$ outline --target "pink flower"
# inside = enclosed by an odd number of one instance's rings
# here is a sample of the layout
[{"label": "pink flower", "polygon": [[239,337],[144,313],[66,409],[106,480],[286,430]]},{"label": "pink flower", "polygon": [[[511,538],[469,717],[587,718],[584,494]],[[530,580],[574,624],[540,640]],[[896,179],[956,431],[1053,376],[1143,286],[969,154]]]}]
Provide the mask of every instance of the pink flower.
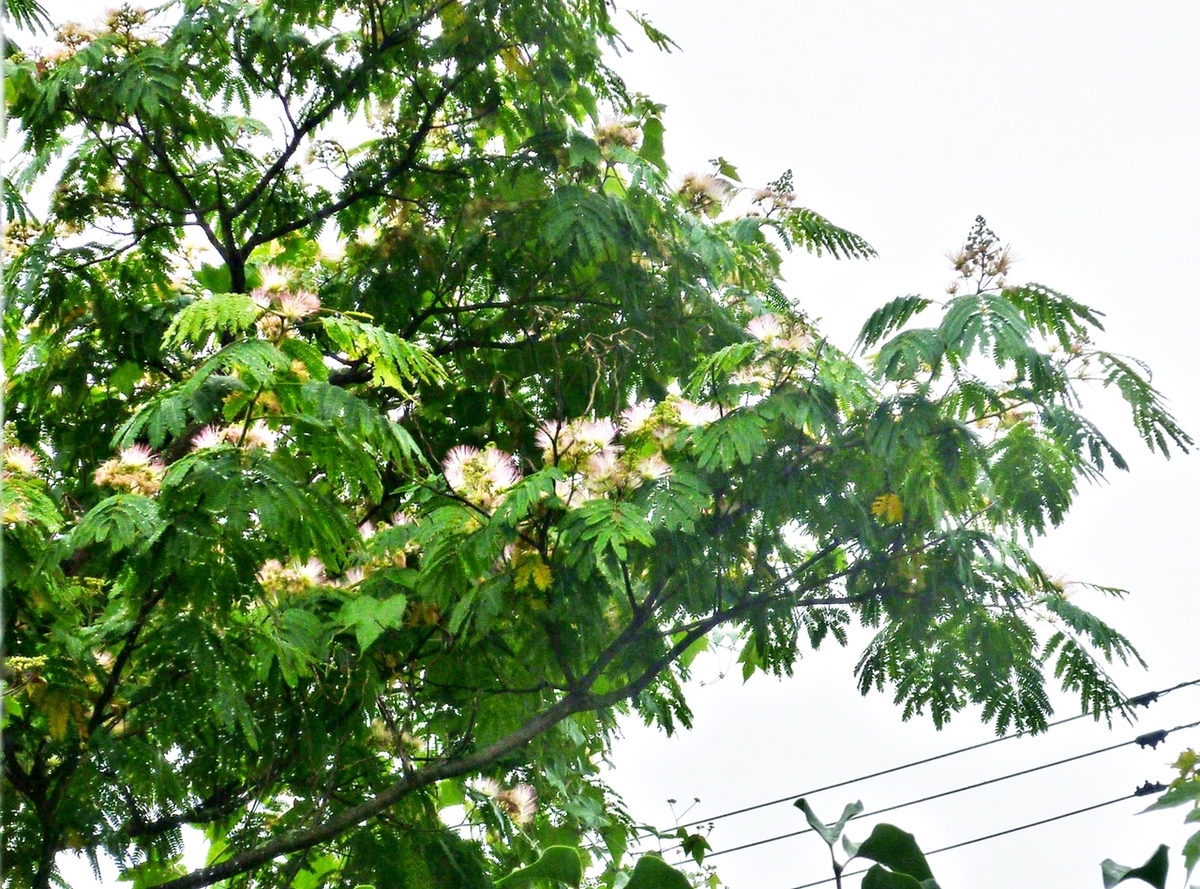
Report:
[{"label": "pink flower", "polygon": [[204,427],[194,436],[191,447],[192,451],[197,451],[209,449],[219,446],[225,439],[225,435],[224,431],[221,427],[214,425],[209,425]]},{"label": "pink flower", "polygon": [[122,449],[119,453],[119,461],[123,466],[132,467],[148,467],[154,462],[153,454],[148,446],[141,444],[134,444]]},{"label": "pink flower", "polygon": [[263,421],[257,421],[249,427],[241,438],[241,445],[249,449],[262,448],[268,451],[273,450],[276,444],[277,436]]},{"label": "pink flower", "polygon": [[565,426],[556,421],[552,426],[548,424],[541,426],[536,433],[536,443],[542,448],[544,462],[548,465],[553,464],[557,458],[569,452],[574,444],[569,425]]},{"label": "pink flower", "polygon": [[502,790],[496,795],[496,801],[501,809],[518,825],[524,825],[530,823],[536,814],[538,799],[535,788],[526,784],[517,784],[514,788]]},{"label": "pink flower", "polygon": [[473,789],[484,796],[490,799],[495,799],[499,794],[501,790],[499,782],[495,779],[490,777],[481,777],[472,782]]},{"label": "pink flower", "polygon": [[616,424],[606,418],[596,419],[579,418],[571,423],[574,440],[592,450],[598,450],[608,447],[614,440],[618,431]]},{"label": "pink flower", "polygon": [[256,575],[259,583],[266,591],[274,596],[284,593],[295,594],[326,583],[323,564],[317,558],[309,558],[304,564],[294,559],[286,567],[277,559],[266,560]]},{"label": "pink flower", "polygon": [[746,329],[752,336],[768,345],[783,336],[784,328],[778,316],[771,314],[757,316],[750,321]]},{"label": "pink flower", "polygon": [[30,448],[20,445],[10,445],[3,448],[3,462],[6,468],[12,469],[25,475],[32,475],[36,473],[39,463],[37,455]]},{"label": "pink flower", "polygon": [[110,459],[101,465],[94,474],[94,481],[97,486],[114,488],[125,492],[147,496],[152,496],[160,490],[162,476],[165,472],[165,466],[146,445],[135,444],[121,449],[117,458]]},{"label": "pink flower", "polygon": [[286,320],[297,321],[314,314],[320,309],[321,304],[319,298],[313,293],[306,291],[298,291],[294,293],[286,292],[279,295],[279,312]]},{"label": "pink flower", "polygon": [[647,480],[656,480],[665,477],[670,474],[671,469],[670,465],[660,453],[656,453],[639,461],[636,467],[637,473]]},{"label": "pink flower", "polygon": [[643,400],[627,408],[622,412],[620,425],[623,433],[627,435],[636,434],[646,427],[650,420],[656,405],[648,400]]},{"label": "pink flower", "polygon": [[443,462],[443,472],[451,489],[458,493],[464,492],[468,486],[468,468],[479,455],[479,449],[468,445],[460,445],[452,449],[447,455]]},{"label": "pink flower", "polygon": [[290,282],[290,277],[286,271],[275,266],[265,266],[260,270],[261,284],[261,290],[268,294],[279,293],[287,290]]},{"label": "pink flower", "polygon": [[493,509],[502,502],[506,491],[520,480],[520,472],[514,457],[490,444],[482,450],[467,445],[457,446],[450,451],[443,462],[443,473],[451,489],[468,501],[486,509]]},{"label": "pink flower", "polygon": [[720,416],[720,412],[716,407],[709,405],[700,405],[683,398],[679,398],[674,401],[681,423],[685,426],[704,426],[716,421]]}]

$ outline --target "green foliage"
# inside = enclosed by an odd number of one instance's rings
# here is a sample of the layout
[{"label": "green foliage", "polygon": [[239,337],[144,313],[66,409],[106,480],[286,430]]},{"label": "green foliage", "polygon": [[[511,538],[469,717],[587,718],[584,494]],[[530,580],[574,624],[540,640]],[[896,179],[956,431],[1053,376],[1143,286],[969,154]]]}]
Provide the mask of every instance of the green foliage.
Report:
[{"label": "green foliage", "polygon": [[794,805],[802,811],[810,826],[831,848],[835,846],[840,838],[848,821],[863,811],[863,805],[860,801],[846,805],[842,814],[836,822],[827,825],[819,819],[807,801],[803,798],[795,801]]},{"label": "green foliage", "polygon": [[[810,826],[828,846],[835,880],[840,887],[843,871],[855,857],[875,862],[864,874],[862,885],[871,889],[939,889],[925,857],[912,835],[891,824],[881,823],[876,825],[865,841],[855,843],[844,834],[848,822],[863,811],[863,803],[859,801],[846,805],[840,818],[835,822],[826,824],[815,813],[806,799],[798,799],[793,804],[803,812]],[[840,862],[834,854],[839,839],[848,858]]]},{"label": "green foliage", "polygon": [[854,857],[859,857],[878,862],[864,878],[864,885],[902,886],[907,878],[924,889],[936,889],[936,884],[924,855],[912,835],[890,824],[882,823],[875,826],[868,838],[859,844],[847,844],[847,851]]},{"label": "green foliage", "polygon": [[[1181,754],[1174,765],[1180,774],[1168,788],[1146,811],[1183,806],[1190,806],[1184,822],[1193,823],[1200,822],[1200,760],[1195,751],[1189,748]],[[1182,848],[1185,869],[1185,882],[1189,880],[1196,867],[1200,862],[1200,830],[1196,830],[1185,842]],[[1160,852],[1164,860],[1162,866],[1164,875],[1166,870],[1166,854],[1165,847],[1160,847]]]},{"label": "green foliage", "polygon": [[1160,889],[1165,889],[1169,864],[1168,859],[1168,848],[1164,845],[1160,845],[1154,854],[1143,865],[1136,867],[1129,867],[1118,864],[1107,858],[1101,865],[1104,889],[1109,889],[1128,880],[1138,880]]},{"label": "green foliage", "polygon": [[189,303],[175,317],[164,335],[164,346],[177,347],[189,342],[202,346],[214,335],[235,335],[251,327],[261,314],[253,299],[244,294],[215,294],[210,297]]},{"label": "green foliage", "polygon": [[639,859],[632,872],[626,885],[626,889],[687,889],[692,885],[684,875],[653,855],[645,855]]},{"label": "green foliage", "polygon": [[[1134,431],[1161,453],[1190,447],[1142,365],[1098,348],[1099,312],[1042,285],[1008,285],[1009,257],[980,219],[954,263],[959,276],[948,301],[903,296],[873,314],[851,355],[824,339],[781,285],[784,250],[867,259],[867,242],[795,202],[790,173],[754,192],[727,159],[680,178],[667,167],[663,107],[627,91],[602,49],[621,38],[602,0],[515,0],[506,3],[177,0],[149,17],[123,6],[93,28],[63,28],[41,58],[14,48],[5,61],[11,133],[23,146],[4,198],[13,218],[5,266],[4,621],[6,653],[38,668],[5,689],[4,846],[13,884],[49,887],[64,849],[112,856],[135,885],[486,887],[490,879],[563,882],[568,852],[604,886],[673,887],[688,879],[656,858],[623,861],[634,826],[599,771],[622,711],[671,731],[691,723],[683,682],[712,630],[737,634],[742,672],[791,673],[802,654],[858,624],[875,632],[857,666],[861,689],[890,689],[906,718],[927,711],[939,725],[973,704],[1001,730],[1045,728],[1053,676],[1100,719],[1123,705],[1104,664],[1138,658],[1130,643],[1052,585],[1027,548],[1066,515],[1081,484],[1126,461],[1081,410],[1081,384],[1095,378],[1130,407]],[[876,886],[929,882],[897,834],[864,843]],[[184,873],[183,828],[205,831],[210,863]],[[36,25],[37,4],[8,4],[19,24]],[[633,24],[662,48],[670,40],[637,15]],[[688,854],[703,862],[703,837],[683,835]]]},{"label": "green foliage", "polygon": [[583,878],[583,863],[577,850],[567,846],[551,846],[543,851],[537,861],[525,867],[516,870],[495,882],[496,889],[521,889],[528,886],[543,884],[564,884],[571,887],[579,887]]}]

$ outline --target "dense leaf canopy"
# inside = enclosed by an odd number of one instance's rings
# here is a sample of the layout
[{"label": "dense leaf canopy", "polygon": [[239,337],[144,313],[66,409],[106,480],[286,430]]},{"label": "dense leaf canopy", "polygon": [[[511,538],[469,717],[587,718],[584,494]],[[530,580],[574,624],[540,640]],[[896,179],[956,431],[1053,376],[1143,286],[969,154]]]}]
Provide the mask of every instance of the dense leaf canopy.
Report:
[{"label": "dense leaf canopy", "polygon": [[[980,219],[959,256],[948,298],[900,297],[869,317],[853,353],[829,343],[780,287],[781,254],[793,248],[850,259],[873,254],[865,241],[798,204],[787,173],[760,190],[743,186],[728,161],[683,177],[666,169],[662,108],[625,88],[604,52],[624,46],[606,0],[179,0],[151,16],[123,7],[98,26],[62,25],[50,52],[9,46],[5,77],[11,127],[23,161],[6,182],[4,533],[4,852],[8,885],[50,886],[64,850],[113,856],[136,886],[484,886],[550,848],[581,847],[605,886],[621,873],[630,824],[600,771],[618,714],[630,710],[670,731],[690,721],[681,682],[715,627],[736,629],[743,672],[790,673],[801,654],[861,623],[875,632],[857,667],[862,690],[891,688],[905,715],[929,712],[938,725],[973,704],[1001,730],[1045,727],[1051,674],[1099,718],[1124,705],[1102,664],[1136,656],[1125,639],[1067,598],[1027,552],[1033,539],[1063,519],[1080,483],[1125,462],[1078,405],[1082,380],[1115,390],[1130,406],[1133,426],[1153,451],[1189,446],[1139,364],[1098,349],[1099,313],[1045,286],[1008,284],[1009,255]],[[188,872],[180,854],[188,826],[210,841],[207,866]],[[646,21],[621,16],[659,45],[669,42]]]}]

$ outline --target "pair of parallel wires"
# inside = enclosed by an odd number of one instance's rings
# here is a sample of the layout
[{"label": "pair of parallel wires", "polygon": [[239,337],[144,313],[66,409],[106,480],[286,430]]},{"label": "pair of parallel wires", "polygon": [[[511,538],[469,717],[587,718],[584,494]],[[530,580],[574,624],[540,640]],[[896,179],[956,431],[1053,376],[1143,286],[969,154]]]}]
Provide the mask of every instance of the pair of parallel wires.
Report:
[{"label": "pair of parallel wires", "polygon": [[[861,814],[857,818],[877,815],[975,789],[1079,760],[1135,744],[1152,749],[1165,740],[1169,734],[1200,726],[1199,721],[1146,733],[1129,740],[1033,767]],[[792,794],[678,825],[682,828],[710,825],[716,821],[891,774],[1027,735],[1027,732],[1015,732],[982,742],[799,793]],[[1165,789],[1163,785],[1148,781],[1131,794],[930,851],[927,856],[954,849],[1039,826],[1132,799],[1149,795]],[[811,827],[712,852],[705,855],[705,860],[812,832]],[[1200,678],[1130,698],[1129,705],[1147,707],[1161,697],[1183,688],[1200,685]],[[1082,718],[1090,714],[1083,713],[1047,724],[1047,730]],[[831,877],[792,888],[801,889],[833,882]],[[682,847],[676,846],[664,851],[670,852]],[[866,870],[843,874],[850,876]]]}]

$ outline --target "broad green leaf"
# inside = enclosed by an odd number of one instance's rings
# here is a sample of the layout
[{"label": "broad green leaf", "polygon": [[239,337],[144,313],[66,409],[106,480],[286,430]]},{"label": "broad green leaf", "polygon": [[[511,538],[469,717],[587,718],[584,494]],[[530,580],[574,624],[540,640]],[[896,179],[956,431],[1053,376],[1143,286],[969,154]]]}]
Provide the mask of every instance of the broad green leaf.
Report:
[{"label": "broad green leaf", "polygon": [[624,889],[691,889],[691,883],[684,874],[669,865],[657,856],[647,854],[640,858],[634,868]]},{"label": "broad green leaf", "polygon": [[908,874],[888,870],[877,864],[869,868],[863,878],[861,885],[862,889],[936,889],[936,884],[929,880],[923,882]]},{"label": "broad green leaf", "polygon": [[583,878],[583,863],[578,851],[574,848],[567,846],[551,846],[543,851],[538,860],[529,866],[517,869],[495,882],[496,889],[520,889],[527,886],[565,884],[572,887],[579,887]]},{"label": "broad green leaf", "polygon": [[397,594],[388,599],[380,600],[367,595],[361,595],[346,602],[338,612],[338,620],[341,625],[354,631],[360,652],[364,654],[386,629],[399,627],[402,623],[407,606],[407,600],[405,596]]},{"label": "broad green leaf", "polygon": [[656,117],[649,117],[641,124],[642,136],[642,143],[639,149],[639,154],[643,159],[663,172],[667,171],[664,148],[664,127],[660,118]]},{"label": "broad green leaf", "polygon": [[1166,889],[1166,883],[1169,866],[1167,845],[1160,845],[1153,855],[1142,866],[1130,867],[1120,865],[1108,858],[1101,864],[1104,889],[1109,889],[1128,880],[1139,880],[1160,889]]},{"label": "broad green leaf", "polygon": [[[1200,830],[1190,836],[1185,842],[1182,848],[1182,854],[1184,858],[1185,871],[1185,882],[1190,880],[1192,874],[1200,860]],[[1200,812],[1200,810],[1193,810],[1192,814]],[[1196,817],[1189,820],[1196,821]]]},{"label": "broad green leaf", "polygon": [[869,837],[860,844],[845,843],[846,851],[853,857],[860,857],[875,861],[900,874],[907,875],[919,882],[931,879],[932,875],[924,856],[911,833],[906,832],[891,824],[883,823],[876,825]]}]

